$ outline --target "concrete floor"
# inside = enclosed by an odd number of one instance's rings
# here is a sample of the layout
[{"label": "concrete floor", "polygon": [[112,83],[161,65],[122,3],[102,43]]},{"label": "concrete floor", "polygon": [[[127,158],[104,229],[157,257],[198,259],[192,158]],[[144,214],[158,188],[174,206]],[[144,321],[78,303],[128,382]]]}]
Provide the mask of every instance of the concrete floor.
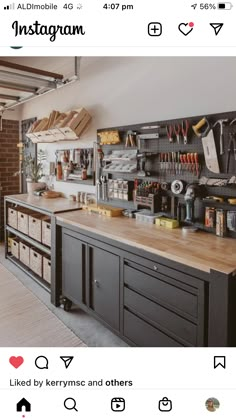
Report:
[{"label": "concrete floor", "polygon": [[65,324],[69,328],[88,346],[95,347],[125,347],[127,344],[101,324],[83,311],[75,307],[74,306],[70,312],[66,312],[61,308],[57,308],[52,305],[50,301],[50,294],[41,287],[12,263],[4,258],[4,248],[3,244],[0,244],[0,263],[4,266],[11,272],[30,290]]}]

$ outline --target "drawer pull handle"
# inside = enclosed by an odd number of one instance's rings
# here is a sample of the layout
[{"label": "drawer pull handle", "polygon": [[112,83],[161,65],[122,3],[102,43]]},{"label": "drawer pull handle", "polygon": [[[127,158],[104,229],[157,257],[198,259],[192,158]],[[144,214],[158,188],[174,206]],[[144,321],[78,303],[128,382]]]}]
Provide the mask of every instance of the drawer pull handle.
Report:
[{"label": "drawer pull handle", "polygon": [[100,285],[99,281],[95,279],[94,282],[96,286],[96,287],[100,287]]},{"label": "drawer pull handle", "polygon": [[154,270],[157,271],[158,271],[158,266],[154,265]]}]

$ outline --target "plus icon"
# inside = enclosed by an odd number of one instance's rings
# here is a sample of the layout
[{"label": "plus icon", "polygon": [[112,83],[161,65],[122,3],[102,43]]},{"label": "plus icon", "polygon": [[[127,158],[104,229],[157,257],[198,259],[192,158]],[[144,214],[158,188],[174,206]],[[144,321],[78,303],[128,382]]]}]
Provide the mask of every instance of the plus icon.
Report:
[{"label": "plus icon", "polygon": [[148,32],[149,36],[160,36],[162,33],[162,24],[159,22],[152,22],[148,24]]}]

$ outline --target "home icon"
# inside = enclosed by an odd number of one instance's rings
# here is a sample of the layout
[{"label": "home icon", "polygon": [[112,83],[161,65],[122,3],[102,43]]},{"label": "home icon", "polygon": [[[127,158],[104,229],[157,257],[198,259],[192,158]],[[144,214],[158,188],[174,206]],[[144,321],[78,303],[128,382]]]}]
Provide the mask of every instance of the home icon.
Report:
[{"label": "home icon", "polygon": [[31,410],[31,404],[24,398],[22,398],[17,404],[16,406],[17,410],[17,412],[21,412],[23,409],[24,408],[26,412],[30,412]]}]

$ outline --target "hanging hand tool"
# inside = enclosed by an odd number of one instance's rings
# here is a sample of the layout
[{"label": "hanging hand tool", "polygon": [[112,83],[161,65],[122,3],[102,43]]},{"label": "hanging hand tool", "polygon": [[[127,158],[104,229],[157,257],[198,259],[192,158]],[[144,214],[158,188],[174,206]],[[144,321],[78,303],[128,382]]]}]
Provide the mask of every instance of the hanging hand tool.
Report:
[{"label": "hanging hand tool", "polygon": [[187,170],[187,154],[184,154],[183,156],[184,168],[185,173]]},{"label": "hanging hand tool", "polygon": [[188,172],[192,171],[191,170],[191,154],[189,153],[187,153],[187,164]]},{"label": "hanging hand tool", "polygon": [[173,137],[174,133],[173,126],[171,125],[167,126],[166,127],[167,136],[168,138],[170,143],[173,143]]},{"label": "hanging hand tool", "polygon": [[184,165],[183,154],[180,154],[180,160],[181,164],[180,162],[181,168],[181,175],[183,173]]},{"label": "hanging hand tool", "polygon": [[192,153],[190,154],[191,164],[191,171],[194,175],[195,173],[195,164],[194,153]]},{"label": "hanging hand tool", "polygon": [[189,123],[187,119],[185,120],[183,120],[182,123],[182,133],[184,141],[184,144],[187,144],[188,142],[188,137]]},{"label": "hanging hand tool", "polygon": [[[192,126],[193,130],[198,137],[202,139],[202,143],[204,152],[204,154],[206,165],[209,170],[214,173],[220,173],[219,165],[213,132],[207,119],[205,117],[199,121],[195,126]],[[199,130],[203,127],[205,128],[201,131]]]},{"label": "hanging hand tool", "polygon": [[179,145],[180,141],[180,135],[181,129],[180,124],[176,124],[178,125],[174,125],[174,132],[176,136],[177,142]]},{"label": "hanging hand tool", "polygon": [[189,184],[186,189],[186,193],[185,194],[184,199],[186,203],[186,217],[185,221],[188,222],[193,222],[194,220],[194,201],[198,194],[198,189],[199,189],[197,184]]},{"label": "hanging hand tool", "polygon": [[226,161],[226,172],[229,173],[229,169],[230,159],[231,152],[233,149],[234,159],[236,162],[236,145],[235,134],[231,133],[229,135],[229,139],[227,152]]},{"label": "hanging hand tool", "polygon": [[199,177],[199,166],[198,153],[194,153],[194,157],[196,172],[197,177]]},{"label": "hanging hand tool", "polygon": [[220,155],[223,155],[224,153],[224,146],[223,131],[223,127],[224,123],[228,122],[228,119],[220,119],[214,123],[213,128],[218,124],[220,124]]}]

